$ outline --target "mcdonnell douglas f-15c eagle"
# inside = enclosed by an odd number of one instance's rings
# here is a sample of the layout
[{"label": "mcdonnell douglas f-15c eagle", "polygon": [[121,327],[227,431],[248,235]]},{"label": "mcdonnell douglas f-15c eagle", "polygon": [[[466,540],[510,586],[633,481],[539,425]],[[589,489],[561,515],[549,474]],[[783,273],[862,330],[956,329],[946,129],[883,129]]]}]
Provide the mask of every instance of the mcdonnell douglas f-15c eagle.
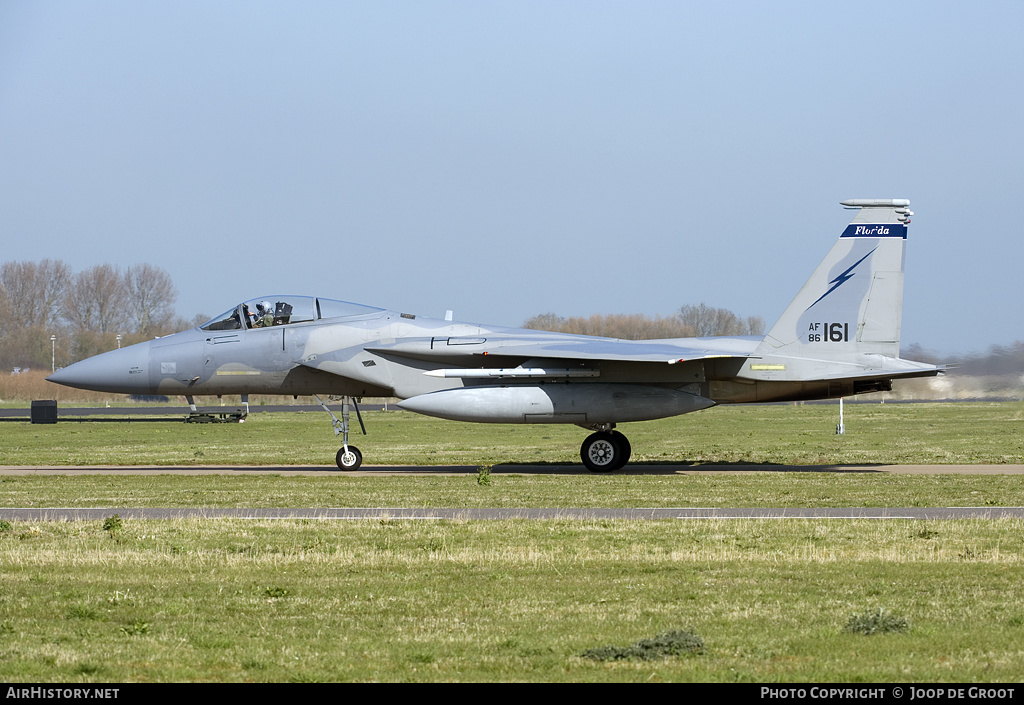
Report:
[{"label": "mcdonnell douglas f-15c eagle", "polygon": [[86,359],[54,373],[47,379],[63,385],[113,393],[185,395],[194,409],[194,395],[261,394],[341,396],[344,420],[332,416],[336,434],[343,433],[343,445],[336,457],[339,468],[351,470],[360,466],[362,454],[348,442],[349,406],[358,397],[400,397],[400,408],[445,419],[490,423],[575,424],[594,432],[582,442],[581,459],[591,472],[609,472],[623,467],[630,457],[631,445],[615,424],[676,416],[721,404],[826,399],[890,389],[894,379],[937,375],[943,368],[899,358],[905,244],[911,211],[904,199],[855,199],[840,204],[857,212],[834,246],[766,336],[690,338],[635,341],[451,322],[350,303],[303,296],[268,296],[242,303],[199,327]]}]

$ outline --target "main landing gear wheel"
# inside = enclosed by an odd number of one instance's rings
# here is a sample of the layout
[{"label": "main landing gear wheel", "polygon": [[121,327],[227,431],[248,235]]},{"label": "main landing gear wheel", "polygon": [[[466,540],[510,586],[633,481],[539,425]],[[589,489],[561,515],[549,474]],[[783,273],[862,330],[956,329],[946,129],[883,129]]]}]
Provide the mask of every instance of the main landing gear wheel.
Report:
[{"label": "main landing gear wheel", "polygon": [[601,473],[612,472],[625,466],[631,454],[631,445],[624,435],[616,431],[600,431],[586,438],[581,447],[581,458],[585,467],[592,472]]},{"label": "main landing gear wheel", "polygon": [[352,471],[356,470],[360,467],[362,460],[362,453],[354,446],[347,446],[347,449],[344,447],[339,450],[336,455],[336,463],[340,470],[347,471]]}]

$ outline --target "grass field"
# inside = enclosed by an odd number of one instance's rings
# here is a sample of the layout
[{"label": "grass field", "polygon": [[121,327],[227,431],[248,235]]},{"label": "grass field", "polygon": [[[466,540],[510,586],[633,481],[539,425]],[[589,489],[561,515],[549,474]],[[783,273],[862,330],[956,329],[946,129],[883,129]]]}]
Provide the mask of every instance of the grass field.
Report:
[{"label": "grass field", "polygon": [[[814,521],[651,522],[561,521],[450,522],[372,521],[357,522],[201,520],[94,523],[11,526],[0,533],[0,680],[44,682],[234,681],[501,681],[1017,682],[1024,673],[1023,522],[1010,520],[922,522]],[[595,661],[581,657],[587,649],[628,645],[670,629],[691,630],[705,642],[702,653],[650,661]],[[880,614],[905,621],[906,630],[866,634],[844,631],[849,621]]]},{"label": "grass field", "polygon": [[[1017,682],[1024,675],[1024,522],[1016,520],[482,521],[120,520],[35,523],[6,521],[0,508],[0,680],[11,682],[281,681],[462,681]],[[0,476],[0,506],[404,506],[1024,506],[1019,475],[897,475],[843,472],[843,465],[870,463],[1022,463],[1023,404],[847,405],[847,435],[835,437],[835,407],[814,405],[720,408],[671,420],[626,426],[639,464],[623,475],[517,474],[515,463],[576,463],[580,428],[461,425],[392,412],[366,415],[370,436],[356,440],[371,463],[506,464],[483,486],[474,474],[374,478],[327,471],[337,447],[324,414],[253,414],[246,424],[119,423],[0,424],[0,464],[300,464],[326,467],[314,477],[58,475]],[[597,661],[583,656],[588,650],[629,645],[670,630],[690,630],[704,642],[699,652],[650,660]],[[835,465],[834,471],[678,475],[663,471],[666,462]]]},{"label": "grass field", "polygon": [[[997,403],[847,404],[845,417],[846,435],[834,434],[839,415],[836,405],[724,406],[665,420],[619,425],[633,446],[632,463],[718,463],[791,464],[1024,463],[1024,402]],[[0,465],[269,465],[332,465],[339,442],[334,438],[327,413],[257,413],[242,424],[184,424],[179,421],[116,423],[65,420],[53,425],[8,422],[0,425]],[[364,413],[368,436],[352,435],[368,465],[539,463],[579,463],[579,445],[586,432],[576,426],[471,424],[434,419],[401,411]]]}]

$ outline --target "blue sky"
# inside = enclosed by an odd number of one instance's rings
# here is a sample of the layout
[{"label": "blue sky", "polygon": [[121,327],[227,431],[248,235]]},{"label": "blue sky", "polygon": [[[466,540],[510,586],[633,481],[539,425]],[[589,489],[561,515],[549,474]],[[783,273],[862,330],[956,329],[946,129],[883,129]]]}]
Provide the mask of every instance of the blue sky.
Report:
[{"label": "blue sky", "polygon": [[671,313],[683,304],[705,303],[774,322],[839,235],[851,215],[837,204],[847,198],[910,198],[915,212],[908,247],[902,340],[948,355],[1024,339],[1020,269],[1024,247],[1014,215],[1024,187],[1024,2],[805,2],[188,2],[2,0],[0,9],[0,261],[62,258],[77,271],[100,263],[157,265],[170,272],[179,290],[178,313],[214,315],[243,299],[274,293],[313,294],[439,317],[452,308],[457,319],[515,326],[534,314]]}]

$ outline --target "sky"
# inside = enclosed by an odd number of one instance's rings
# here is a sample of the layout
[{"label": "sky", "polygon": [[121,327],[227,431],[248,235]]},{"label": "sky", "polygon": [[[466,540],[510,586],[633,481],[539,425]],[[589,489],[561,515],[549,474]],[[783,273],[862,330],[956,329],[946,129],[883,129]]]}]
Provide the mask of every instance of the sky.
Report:
[{"label": "sky", "polygon": [[0,261],[62,259],[78,272],[98,264],[160,266],[175,280],[181,316],[216,315],[240,301],[271,294],[309,294],[442,318],[450,308],[458,320],[516,327],[532,316],[633,313],[662,316],[701,302],[774,323],[851,219],[838,201],[853,198],[909,198],[915,213],[908,236],[902,342],[951,356],[1024,339],[1021,270],[1024,242],[1014,218],[1024,187],[1024,2],[895,2],[421,1],[1,0],[0,5]]}]

